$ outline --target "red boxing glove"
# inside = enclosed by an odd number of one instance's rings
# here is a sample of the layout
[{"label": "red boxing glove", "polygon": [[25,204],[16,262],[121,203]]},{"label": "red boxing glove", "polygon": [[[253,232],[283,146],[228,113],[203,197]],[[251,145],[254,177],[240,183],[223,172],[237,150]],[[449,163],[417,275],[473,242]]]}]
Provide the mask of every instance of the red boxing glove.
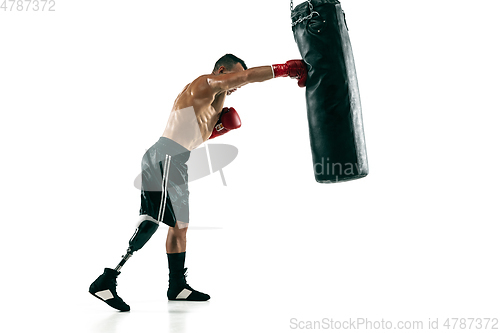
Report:
[{"label": "red boxing glove", "polygon": [[283,64],[278,64],[272,65],[273,72],[275,77],[286,77],[297,78],[299,87],[306,87],[307,74],[308,72],[306,63],[302,60],[290,60]]},{"label": "red boxing glove", "polygon": [[239,116],[235,109],[231,107],[231,108],[224,107],[218,120],[209,139],[212,139],[219,136],[223,135],[231,130],[239,128],[241,125],[241,121]]}]

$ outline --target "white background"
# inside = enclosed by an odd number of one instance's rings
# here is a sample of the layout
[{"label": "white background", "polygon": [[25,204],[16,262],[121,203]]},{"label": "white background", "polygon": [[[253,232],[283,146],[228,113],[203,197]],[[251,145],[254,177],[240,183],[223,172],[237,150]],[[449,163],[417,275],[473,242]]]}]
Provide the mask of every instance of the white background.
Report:
[{"label": "white background", "polygon": [[133,185],[143,153],[162,133],[173,102],[183,85],[212,70],[214,62],[226,52],[242,57],[250,67],[283,62],[300,57],[290,26],[289,2],[264,0],[242,1],[56,1],[55,12],[0,12],[0,73],[2,212],[1,330],[7,332],[283,332],[293,331],[289,320],[311,321],[324,319],[421,320],[456,317],[500,317],[500,296],[498,187],[499,92],[498,5],[496,0],[374,1],[369,0],[343,1],[357,68],[370,169],[369,177],[351,182],[327,185],[314,182],[306,116],[305,93],[290,79],[277,79],[244,87],[225,101],[237,109],[242,119],[243,127],[213,142],[235,145],[240,154],[225,170],[226,188],[217,173],[191,183],[191,220],[187,251],[188,283],[213,297],[207,304],[167,302],[167,260],[164,247],[167,227],[161,227],[151,241],[128,262],[118,280],[118,293],[133,307],[131,313],[119,313],[87,294],[88,286],[105,268],[116,266],[136,225],[140,193]]}]

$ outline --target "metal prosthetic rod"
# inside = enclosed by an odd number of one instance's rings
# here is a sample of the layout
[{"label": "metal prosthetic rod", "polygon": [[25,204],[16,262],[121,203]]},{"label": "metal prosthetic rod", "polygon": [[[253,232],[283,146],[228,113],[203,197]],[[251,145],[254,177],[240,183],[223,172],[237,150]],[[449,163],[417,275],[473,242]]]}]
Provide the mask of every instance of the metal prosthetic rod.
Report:
[{"label": "metal prosthetic rod", "polygon": [[123,259],[120,262],[117,266],[116,265],[115,271],[120,272],[120,271],[123,266],[132,255],[134,253],[128,247],[126,255],[122,256]]},{"label": "metal prosthetic rod", "polygon": [[156,231],[159,226],[158,222],[147,220],[145,220],[140,223],[131,239],[129,241],[129,246],[126,254],[122,258],[122,259],[115,269],[115,271],[119,272],[126,262],[132,256],[134,252],[141,249],[149,240]]}]

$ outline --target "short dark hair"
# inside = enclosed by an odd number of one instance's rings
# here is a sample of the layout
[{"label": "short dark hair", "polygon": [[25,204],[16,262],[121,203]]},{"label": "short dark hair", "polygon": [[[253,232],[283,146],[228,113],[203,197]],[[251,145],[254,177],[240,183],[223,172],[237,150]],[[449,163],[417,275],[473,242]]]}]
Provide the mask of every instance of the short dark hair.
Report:
[{"label": "short dark hair", "polygon": [[215,65],[213,71],[215,73],[222,66],[226,67],[228,70],[232,70],[234,66],[239,62],[246,71],[247,67],[245,63],[242,59],[241,59],[237,57],[232,54],[227,54],[223,56],[215,63]]}]

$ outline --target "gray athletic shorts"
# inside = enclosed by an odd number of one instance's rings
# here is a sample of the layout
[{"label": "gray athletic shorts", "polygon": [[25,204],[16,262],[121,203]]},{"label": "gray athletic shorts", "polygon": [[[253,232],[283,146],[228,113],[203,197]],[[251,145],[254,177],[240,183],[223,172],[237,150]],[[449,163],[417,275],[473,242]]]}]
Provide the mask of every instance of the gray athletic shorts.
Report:
[{"label": "gray athletic shorts", "polygon": [[148,219],[152,219],[174,227],[177,221],[189,223],[189,201],[188,178],[188,168],[186,164],[190,155],[190,151],[174,141],[165,137],[161,137],[153,146],[151,146],[143,156],[141,170],[142,179],[141,192],[141,205],[140,212],[141,218]]}]

